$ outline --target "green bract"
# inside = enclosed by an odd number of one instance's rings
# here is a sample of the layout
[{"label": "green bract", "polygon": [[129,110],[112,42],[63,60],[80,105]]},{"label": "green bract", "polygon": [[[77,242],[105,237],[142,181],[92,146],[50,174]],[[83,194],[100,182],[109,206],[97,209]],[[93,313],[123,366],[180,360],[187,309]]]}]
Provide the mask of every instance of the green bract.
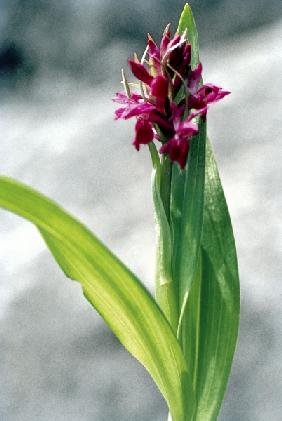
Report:
[{"label": "green bract", "polygon": [[[153,142],[149,145],[153,164],[153,175],[152,186],[157,233],[156,301],[150,295],[136,276],[95,237],[87,228],[52,201],[34,190],[18,182],[5,177],[0,177],[0,206],[23,217],[36,225],[57,262],[68,277],[80,282],[85,296],[106,322],[128,351],[140,361],[151,375],[167,402],[172,421],[215,421],[218,415],[229,375],[238,332],[240,299],[236,252],[231,223],[214,156],[206,134],[206,121],[198,119],[199,133],[192,138],[187,164],[184,170],[163,155],[160,160]],[[199,60],[198,36],[195,23],[190,7],[186,5],[180,19],[178,33],[186,32],[192,47],[192,68],[197,67]]]}]

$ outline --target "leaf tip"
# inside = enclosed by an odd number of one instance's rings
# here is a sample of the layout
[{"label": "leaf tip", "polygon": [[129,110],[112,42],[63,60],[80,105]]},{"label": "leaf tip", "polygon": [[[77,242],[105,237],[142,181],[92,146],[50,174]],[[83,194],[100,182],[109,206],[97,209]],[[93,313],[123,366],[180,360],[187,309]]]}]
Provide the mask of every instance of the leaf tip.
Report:
[{"label": "leaf tip", "polygon": [[186,29],[185,26],[185,22],[189,19],[193,18],[192,10],[189,4],[187,3],[185,3],[183,10],[180,16],[179,23],[178,27],[177,32],[181,35],[184,30]]}]

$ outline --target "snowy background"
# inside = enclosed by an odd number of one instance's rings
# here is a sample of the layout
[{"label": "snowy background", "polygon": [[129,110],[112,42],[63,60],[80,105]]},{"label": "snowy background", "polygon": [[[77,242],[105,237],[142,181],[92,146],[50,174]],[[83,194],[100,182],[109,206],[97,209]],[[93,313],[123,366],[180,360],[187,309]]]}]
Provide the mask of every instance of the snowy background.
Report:
[{"label": "snowy background", "polygon": [[[113,105],[110,100],[114,92],[119,89],[120,69],[134,50],[142,51],[145,43],[144,34],[149,31],[158,38],[168,19],[175,24],[183,3],[179,1],[88,1],[0,0],[0,172],[28,183],[53,198],[83,221],[134,270],[149,288],[153,289],[154,265],[154,229],[150,191],[151,162],[145,148],[138,154],[131,146],[132,126],[130,122],[113,122]],[[242,311],[239,343],[220,421],[281,421],[282,368],[281,363],[282,334],[281,285],[281,138],[282,86],[281,79],[282,57],[282,9],[280,1],[255,1],[207,0],[193,3],[202,45],[201,55],[205,80],[231,90],[232,94],[209,111],[209,132],[215,149],[222,180],[230,210],[237,244],[242,288]],[[0,211],[0,421],[160,421],[166,418],[166,405],[147,373],[123,348],[82,296],[79,285],[66,279],[54,262],[34,227],[14,215]]]}]

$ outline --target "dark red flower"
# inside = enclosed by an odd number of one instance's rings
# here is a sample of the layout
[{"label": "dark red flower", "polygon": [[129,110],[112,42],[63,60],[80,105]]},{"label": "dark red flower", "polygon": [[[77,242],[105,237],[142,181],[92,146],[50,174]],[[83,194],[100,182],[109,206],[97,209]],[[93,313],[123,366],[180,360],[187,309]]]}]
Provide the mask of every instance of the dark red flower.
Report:
[{"label": "dark red flower", "polygon": [[148,120],[141,117],[142,118],[138,118],[135,127],[135,137],[133,143],[133,144],[137,150],[138,152],[141,144],[148,144],[152,141],[154,137],[154,133],[152,125]]},{"label": "dark red flower", "polygon": [[183,170],[184,168],[187,160],[187,156],[189,151],[189,140],[182,139],[178,139],[174,137],[168,141],[164,144],[162,146],[160,149],[160,153],[162,154],[164,153],[168,154],[172,162],[178,162],[178,163]]},{"label": "dark red flower", "polygon": [[150,94],[149,99],[156,104],[157,108],[161,111],[163,110],[165,100],[168,95],[168,91],[169,83],[168,78],[161,74],[161,73],[154,77],[149,74],[145,66],[132,60],[129,60],[129,64],[133,73],[135,77],[145,84],[150,87]]},{"label": "dark red flower", "polygon": [[195,116],[194,114],[189,115],[186,119],[182,120],[183,112],[183,106],[177,107],[176,103],[172,103],[171,106],[172,110],[172,114],[171,118],[174,132],[172,137],[165,143],[164,143],[160,149],[161,154],[165,153],[169,155],[171,160],[174,162],[177,161],[182,169],[185,167],[186,160],[189,149],[189,141],[191,137],[198,133],[198,128],[196,124],[191,121]]},{"label": "dark red flower", "polygon": [[197,67],[193,70],[192,69],[188,77],[188,82],[187,84],[190,94],[195,94],[199,88],[202,76],[202,65],[200,62]]},{"label": "dark red flower", "polygon": [[165,29],[160,43],[160,47],[159,48],[153,39],[149,34],[148,38],[148,42],[147,46],[148,50],[148,54],[157,72],[160,72],[161,68],[160,66],[162,61],[163,61],[168,49],[168,47],[171,41],[170,37],[171,37],[170,31],[169,28],[169,24]]},{"label": "dark red flower", "polygon": [[167,78],[161,75],[159,75],[154,78],[153,79],[150,86],[151,88],[151,95],[157,98],[157,100],[159,100],[164,101],[168,95],[168,89],[169,85],[168,80]]},{"label": "dark red flower", "polygon": [[189,98],[189,107],[196,109],[203,109],[209,104],[217,102],[225,96],[231,94],[229,93],[231,92],[222,90],[223,89],[212,84],[205,84],[199,88],[194,95],[190,95]]},{"label": "dark red flower", "polygon": [[118,92],[112,101],[125,105],[123,107],[119,108],[115,111],[115,119],[128,119],[132,117],[136,117],[141,115],[148,114],[155,109],[154,105],[144,101],[141,95],[136,94],[132,94],[130,98],[123,92]]},{"label": "dark red flower", "polygon": [[128,62],[131,68],[131,70],[133,74],[135,77],[149,86],[150,86],[153,79],[153,78],[149,73],[143,64],[137,63],[137,62],[133,60],[129,60]]},{"label": "dark red flower", "polygon": [[123,80],[126,90],[126,94],[121,92],[116,94],[114,101],[123,105],[115,111],[115,119],[127,119],[133,117],[137,118],[135,129],[135,137],[133,143],[138,151],[141,144],[148,144],[155,140],[161,141],[160,153],[168,155],[173,162],[178,162],[181,168],[185,167],[191,137],[198,133],[197,120],[206,118],[208,105],[218,101],[230,93],[216,86],[209,84],[202,85],[202,67],[201,62],[195,69],[191,69],[191,46],[187,41],[185,33],[181,35],[177,34],[171,37],[169,25],[167,26],[163,34],[160,44],[158,46],[149,34],[147,47],[140,62],[137,57],[128,61],[132,74],[138,79],[140,86],[140,94],[130,92],[130,85],[123,76]]},{"label": "dark red flower", "polygon": [[164,31],[160,44],[160,52],[162,57],[164,56],[167,50],[169,42],[170,42],[171,35],[170,30],[170,25],[171,24],[167,25]]}]

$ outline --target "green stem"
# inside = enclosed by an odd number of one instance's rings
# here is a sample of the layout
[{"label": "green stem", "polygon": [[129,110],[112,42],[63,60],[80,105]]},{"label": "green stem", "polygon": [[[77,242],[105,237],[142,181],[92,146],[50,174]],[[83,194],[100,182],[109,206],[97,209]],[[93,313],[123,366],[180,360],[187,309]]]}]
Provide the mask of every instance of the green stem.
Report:
[{"label": "green stem", "polygon": [[171,217],[170,214],[170,205],[171,187],[172,167],[172,163],[169,157],[165,155],[163,155],[161,159],[160,176],[160,193],[164,208],[168,223],[170,224]]},{"label": "green stem", "polygon": [[158,303],[175,332],[176,332],[178,323],[178,291],[177,286],[173,280],[172,275],[172,243],[170,223],[171,218],[170,213],[171,189],[171,185],[172,163],[168,157],[163,155],[160,162],[156,155],[156,150],[154,146],[149,145],[152,160],[154,169],[153,176],[152,191],[155,211],[155,215],[157,230],[157,244],[156,267],[156,298]]}]

